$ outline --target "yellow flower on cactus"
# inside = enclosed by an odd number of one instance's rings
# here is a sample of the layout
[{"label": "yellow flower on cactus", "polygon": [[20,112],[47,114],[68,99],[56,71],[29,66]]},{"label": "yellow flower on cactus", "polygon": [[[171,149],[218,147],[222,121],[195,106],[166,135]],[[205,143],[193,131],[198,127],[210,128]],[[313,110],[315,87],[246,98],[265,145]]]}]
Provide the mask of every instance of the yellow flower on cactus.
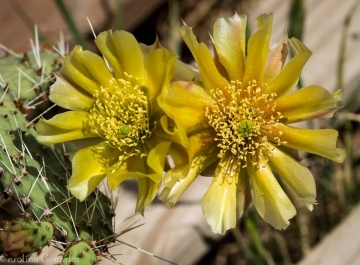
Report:
[{"label": "yellow flower on cactus", "polygon": [[[297,161],[296,157],[297,150],[313,153],[340,163],[345,159],[344,150],[336,148],[337,131],[330,129],[306,129],[293,127],[288,124],[332,115],[338,108],[336,104],[341,98],[341,91],[330,93],[325,89],[315,85],[302,88],[296,92],[288,93],[297,83],[301,71],[312,52],[298,40],[293,38],[288,40],[286,35],[279,44],[269,44],[272,26],[272,14],[258,16],[257,21],[259,30],[251,36],[246,47],[246,15],[236,15],[232,17],[219,19],[215,24],[212,38],[213,56],[204,43],[198,43],[190,27],[184,25],[179,32],[196,60],[199,71],[191,76],[188,71],[180,81],[174,82],[168,92],[161,97],[161,106],[170,117],[174,119],[178,126],[185,129],[188,137],[187,159],[181,154],[174,158],[175,166],[164,176],[165,187],[160,196],[169,207],[173,206],[181,195],[197,176],[207,168],[215,168],[213,180],[202,201],[202,209],[205,217],[214,232],[223,234],[229,229],[235,227],[238,219],[244,212],[252,200],[261,217],[277,229],[285,229],[289,224],[289,220],[296,214],[296,210],[274,175],[273,169],[283,181],[304,203],[311,211],[316,201],[315,183],[311,172]],[[288,63],[284,65],[287,54],[287,43],[289,43],[294,56]]]},{"label": "yellow flower on cactus", "polygon": [[157,99],[164,86],[169,86],[170,81],[175,73],[175,63],[177,56],[173,53],[160,46],[158,42],[151,46],[146,46],[138,43],[132,34],[124,31],[108,32],[100,34],[94,41],[106,60],[90,51],[82,51],[81,46],[76,46],[70,54],[66,56],[63,67],[50,91],[50,99],[58,105],[71,111],[59,114],[49,120],[40,120],[36,127],[38,134],[38,139],[41,143],[50,144],[74,141],[80,149],[74,156],[72,174],[67,187],[74,196],[83,201],[107,175],[109,185],[113,190],[122,182],[127,179],[138,179],[138,199],[136,210],[142,213],[145,207],[153,200],[161,183],[165,159],[172,142],[181,142],[182,140],[175,128],[170,130],[168,118],[160,108]]}]

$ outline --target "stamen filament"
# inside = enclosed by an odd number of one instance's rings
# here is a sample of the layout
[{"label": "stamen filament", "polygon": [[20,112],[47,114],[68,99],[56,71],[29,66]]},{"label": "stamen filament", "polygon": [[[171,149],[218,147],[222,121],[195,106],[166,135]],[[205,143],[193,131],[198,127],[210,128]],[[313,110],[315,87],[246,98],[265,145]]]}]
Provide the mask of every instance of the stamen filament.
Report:
[{"label": "stamen filament", "polygon": [[[87,129],[92,131],[99,135],[99,137],[106,139],[106,144],[110,147],[115,148],[120,151],[118,164],[120,165],[123,161],[132,156],[141,154],[143,156],[147,155],[142,153],[139,147],[145,140],[151,136],[148,113],[148,104],[147,97],[132,78],[131,76],[127,76],[130,81],[122,79],[111,79],[109,87],[101,87],[94,95],[94,102],[89,112],[89,122],[87,125]],[[98,150],[99,152],[104,151],[104,147],[101,147],[102,150]]]},{"label": "stamen filament", "polygon": [[[216,132],[217,137],[215,139],[218,143],[220,150],[218,157],[222,158],[229,153],[240,158],[245,166],[249,161],[253,165],[258,165],[260,160],[263,159],[262,151],[266,146],[268,139],[267,134],[271,132],[281,117],[281,113],[275,111],[275,105],[272,101],[276,95],[274,93],[270,94],[263,94],[261,89],[254,80],[245,88],[240,81],[236,80],[231,82],[229,85],[222,89],[218,88],[211,91],[213,98],[217,101],[211,107],[207,107],[205,113],[209,123],[213,127]],[[280,134],[277,144],[281,144]]]}]

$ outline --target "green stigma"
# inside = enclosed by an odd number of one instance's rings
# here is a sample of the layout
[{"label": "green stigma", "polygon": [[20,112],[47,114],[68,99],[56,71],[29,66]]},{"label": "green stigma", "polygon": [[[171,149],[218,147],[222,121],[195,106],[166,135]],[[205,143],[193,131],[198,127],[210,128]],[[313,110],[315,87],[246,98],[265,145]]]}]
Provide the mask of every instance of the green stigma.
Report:
[{"label": "green stigma", "polygon": [[243,137],[248,137],[254,130],[253,124],[250,121],[246,120],[242,120],[238,125],[237,129],[239,134]]},{"label": "green stigma", "polygon": [[130,126],[126,125],[122,125],[120,128],[120,134],[125,135],[123,136],[127,136],[131,131],[131,130]]}]

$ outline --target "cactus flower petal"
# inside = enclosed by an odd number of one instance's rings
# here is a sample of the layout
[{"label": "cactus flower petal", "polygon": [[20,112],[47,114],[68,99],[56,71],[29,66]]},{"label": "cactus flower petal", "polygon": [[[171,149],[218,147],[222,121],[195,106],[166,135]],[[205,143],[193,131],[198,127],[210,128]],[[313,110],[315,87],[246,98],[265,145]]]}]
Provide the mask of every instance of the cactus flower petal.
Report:
[{"label": "cactus flower petal", "polygon": [[125,31],[105,31],[107,32],[100,33],[95,40],[95,42],[100,51],[106,59],[114,71],[116,78],[124,79],[126,77],[125,73],[132,76],[136,79],[142,80],[144,76],[144,72],[143,65],[144,65],[143,54],[139,45],[137,41],[133,35]]},{"label": "cactus flower petal", "polygon": [[217,54],[219,58],[220,63],[224,66],[228,73],[230,79],[239,79],[239,80],[243,78],[245,63],[245,51],[246,35],[245,37],[247,17],[246,15],[235,15],[228,18],[221,18],[217,20],[214,26],[214,42]]},{"label": "cactus flower petal", "polygon": [[105,177],[106,173],[102,165],[98,161],[95,156],[93,152],[93,147],[88,147],[78,151],[74,156],[73,161],[73,172],[71,177],[69,180],[67,187],[73,195],[77,198],[82,201],[88,197],[90,193],[94,191],[99,184]]},{"label": "cactus flower petal", "polygon": [[264,83],[267,84],[271,83],[279,74],[281,71],[286,59],[288,51],[287,46],[288,37],[286,33],[285,35],[281,41],[277,44],[270,44],[269,50],[266,62],[264,73]]},{"label": "cactus flower petal", "polygon": [[264,93],[275,93],[277,98],[285,94],[294,87],[297,83],[301,72],[306,63],[310,57],[312,53],[306,46],[296,39],[292,38],[289,41],[291,47],[294,54],[294,56],[284,67],[277,77],[269,84],[264,88]]},{"label": "cactus flower petal", "polygon": [[[259,26],[259,30],[252,35],[249,40],[248,47],[248,53],[246,62],[246,66],[243,79],[243,84],[247,85],[255,79],[259,85],[259,86],[263,86],[264,73],[267,57],[270,42],[270,38],[272,27],[272,14],[264,14],[256,18]],[[236,78],[231,80],[237,80]]]},{"label": "cactus flower petal", "polygon": [[341,91],[337,91],[331,94],[328,90],[318,86],[309,86],[301,89],[291,94],[286,95],[275,100],[276,110],[282,113],[284,119],[286,119],[286,123],[293,123],[316,118],[321,117],[327,117],[332,115],[339,108],[335,105],[341,98]]},{"label": "cactus flower petal", "polygon": [[[83,51],[81,46],[75,46],[73,50],[69,55],[65,57],[64,63],[64,67],[62,68],[61,73],[67,80],[71,80],[75,87],[80,87],[85,90],[92,95],[99,87],[104,86],[104,87],[108,86],[111,79],[112,75],[108,70],[104,61],[101,57],[95,54],[88,51]],[[91,60],[91,64],[87,63]]]},{"label": "cactus flower petal", "polygon": [[204,43],[198,43],[193,33],[191,28],[187,26],[183,26],[183,27],[179,29],[180,34],[183,38],[185,42],[195,58],[197,63],[200,70],[200,76],[204,83],[204,88],[209,91],[217,87],[221,87],[227,83],[226,79],[223,78],[217,69],[213,60],[210,52]]},{"label": "cactus flower petal", "polygon": [[296,210],[292,203],[287,196],[275,178],[269,166],[266,162],[262,162],[261,168],[256,168],[251,165],[250,164],[247,168],[253,188],[253,200],[257,211],[262,218],[267,222],[271,224],[274,228],[279,229],[285,229],[289,224],[289,220],[296,215]]},{"label": "cactus flower petal", "polygon": [[344,150],[336,147],[336,143],[338,135],[338,131],[331,129],[318,129],[318,130],[298,128],[291,126],[287,126],[283,124],[278,124],[276,129],[269,135],[269,139],[276,141],[274,137],[277,133],[281,134],[281,137],[283,141],[283,145],[299,150],[316,154],[324,157],[334,161],[340,163],[344,160],[346,155]]},{"label": "cactus flower petal", "polygon": [[269,165],[273,168],[310,210],[312,210],[315,203],[316,205],[316,192],[315,181],[309,169],[302,165],[291,157],[283,152],[277,148],[273,146],[269,146],[266,153],[269,160]]},{"label": "cactus flower petal", "polygon": [[[158,95],[158,87],[167,86],[169,86],[171,80],[170,79],[174,76],[175,70],[174,64],[177,57],[175,54],[165,49],[158,49],[149,53],[145,61],[145,69],[144,86],[147,90],[147,94],[150,101],[157,105],[153,107],[153,111],[157,112],[159,108],[156,99]],[[156,65],[156,67],[152,66]],[[165,87],[162,89],[166,89]]]},{"label": "cactus flower petal", "polygon": [[97,134],[96,134],[84,129],[84,124],[87,124],[88,120],[88,113],[83,111],[71,111],[56,115],[52,119],[48,120],[42,119],[37,123],[36,128],[38,132],[38,141],[39,141],[45,144],[52,144],[65,142],[84,138],[97,137]]},{"label": "cactus flower petal", "polygon": [[213,232],[223,234],[229,229],[235,228],[238,218],[236,208],[237,210],[237,193],[240,171],[240,165],[236,161],[232,161],[230,156],[220,160],[221,167],[217,167],[214,176],[213,181],[203,198],[202,203],[202,210],[207,221],[211,227]]},{"label": "cactus flower petal", "polygon": [[60,75],[56,73],[56,83],[51,87],[50,100],[57,103],[60,106],[67,109],[72,110],[86,111],[90,108],[93,103],[93,99],[91,95],[85,90],[79,87],[78,86],[75,90],[73,86],[66,82],[66,80]]},{"label": "cactus flower petal", "polygon": [[188,87],[184,88],[180,83],[175,83],[171,88],[165,99],[160,99],[162,107],[171,119],[175,113],[181,113],[181,115],[177,115],[176,121],[183,127],[188,128],[196,126],[205,122],[205,118],[204,114],[205,108],[207,103],[202,100],[199,100],[195,95],[197,90],[204,91],[195,84],[190,83]]}]

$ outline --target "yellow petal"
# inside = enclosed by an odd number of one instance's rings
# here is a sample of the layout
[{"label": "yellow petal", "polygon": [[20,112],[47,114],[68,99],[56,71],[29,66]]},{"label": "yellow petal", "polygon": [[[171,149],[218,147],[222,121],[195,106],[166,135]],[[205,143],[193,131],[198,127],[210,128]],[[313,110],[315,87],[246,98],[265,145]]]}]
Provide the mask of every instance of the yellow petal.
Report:
[{"label": "yellow petal", "polygon": [[250,186],[250,179],[246,170],[244,169],[239,171],[241,172],[240,173],[237,188],[237,208],[238,218],[240,218],[246,211],[248,207],[252,200],[252,198]]},{"label": "yellow petal", "polygon": [[291,157],[296,161],[300,162],[304,159],[300,156],[300,151],[283,145],[276,146],[278,149],[284,153],[285,153]]},{"label": "yellow petal", "polygon": [[317,129],[319,130],[297,128],[291,126],[287,126],[283,124],[278,124],[277,129],[273,131],[271,135],[269,135],[272,140],[276,141],[273,136],[281,134],[280,140],[284,141],[283,145],[296,149],[315,154],[322,156],[336,162],[341,163],[345,159],[346,155],[343,149],[336,148],[336,143],[338,135],[338,131],[331,129]]},{"label": "yellow petal", "polygon": [[157,194],[158,191],[160,186],[160,182],[158,183],[152,181],[151,179],[147,178],[139,178],[138,181],[138,198],[135,210],[136,213],[139,213],[143,215],[144,213],[145,208],[151,203]]},{"label": "yellow petal", "polygon": [[212,162],[207,164],[209,165],[216,160],[215,157],[217,157],[219,150],[217,146],[218,142],[214,141],[214,139],[216,136],[216,132],[211,128],[206,128],[208,129],[203,129],[203,130],[192,135],[188,135],[188,143],[187,150],[190,162],[193,158],[199,155],[203,155],[204,157],[208,157],[209,161],[211,158]]},{"label": "yellow petal", "polygon": [[186,189],[194,181],[197,176],[196,173],[192,173],[189,171],[189,167],[188,163],[184,163],[173,166],[174,167],[167,171],[164,177],[164,183],[165,187],[164,188],[158,197],[160,200],[164,201],[165,205],[169,208],[173,207],[177,201]]},{"label": "yellow petal", "polygon": [[247,167],[248,173],[250,177],[253,188],[253,200],[257,211],[262,218],[267,222],[277,229],[285,229],[289,224],[289,220],[296,215],[296,210],[292,203],[282,189],[275,178],[270,168],[266,162],[262,162],[260,169],[256,169],[249,163]]},{"label": "yellow petal", "polygon": [[158,36],[157,35],[155,41],[152,45],[148,45],[141,43],[139,43],[140,48],[144,56],[147,56],[150,52],[160,48],[164,48],[163,47],[160,42],[158,38]]},{"label": "yellow petal", "polygon": [[[169,191],[179,179],[184,178],[189,170],[189,163],[186,149],[179,145],[173,143],[170,148],[169,150],[169,154],[174,164],[174,167],[167,171],[163,179],[163,184],[164,184],[166,188],[170,188]],[[166,195],[165,194],[163,199],[164,199],[168,196]]]},{"label": "yellow petal", "polygon": [[[163,201],[165,205],[169,208],[173,207],[181,196],[185,191],[193,182],[202,170],[202,165],[191,165],[190,170],[188,165],[183,164],[169,171],[168,172],[168,176],[165,178],[174,178],[172,179],[178,178],[178,181],[171,187],[165,187],[159,196],[159,199]],[[173,176],[172,174],[177,174],[177,176]]]},{"label": "yellow petal", "polygon": [[[139,155],[130,157],[124,161],[120,167],[113,168],[107,169],[108,181],[110,188],[114,189],[124,181],[128,179],[148,178],[157,184],[161,183],[162,175],[164,167],[165,161],[171,142],[161,142],[151,149],[147,157],[142,157]],[[110,159],[114,156],[115,162],[121,154],[116,152],[113,148],[109,148],[104,150],[101,156]]]},{"label": "yellow petal", "polygon": [[337,109],[336,104],[341,98],[341,91],[337,91],[332,94],[322,87],[314,86],[305,87],[291,94],[283,96],[274,101],[274,103],[276,106],[276,111],[280,112],[285,120],[286,118],[286,123],[291,123],[298,122],[315,118],[324,117],[332,115]]},{"label": "yellow petal", "polygon": [[[174,167],[167,171],[164,177],[164,181],[165,189],[169,189],[168,190],[169,193],[176,183],[188,175],[189,170],[189,166],[188,163],[182,163],[174,166]],[[163,200],[167,200],[166,199],[169,194],[167,192],[163,192],[159,197],[159,199]],[[164,194],[167,193],[166,195]]]},{"label": "yellow petal", "polygon": [[189,162],[187,154],[187,149],[180,145],[176,144],[172,144],[169,150],[169,154],[171,157],[173,161],[175,166],[178,164],[187,163]]},{"label": "yellow petal", "polygon": [[101,143],[104,143],[104,139],[99,137],[95,137],[91,138],[85,138],[77,140],[75,140],[71,141],[71,145],[72,143],[78,150],[81,149],[91,146],[93,146],[97,145]]},{"label": "yellow petal", "polygon": [[164,167],[165,159],[168,153],[169,147],[170,149],[171,142],[161,142],[153,148],[152,148],[147,157],[147,163],[149,167],[153,170],[158,177],[157,179],[153,179],[156,183],[160,183],[161,181],[162,174],[164,170]]},{"label": "yellow petal", "polygon": [[203,43],[198,43],[193,33],[191,28],[187,26],[184,26],[179,29],[180,34],[190,50],[194,57],[198,65],[200,71],[200,75],[205,89],[210,92],[212,89],[221,88],[226,86],[228,82],[222,77],[216,67],[211,54],[207,46]]},{"label": "yellow petal", "polygon": [[214,41],[217,55],[220,62],[225,68],[229,76],[230,80],[237,80],[241,81],[243,77],[245,65],[245,52],[246,32],[246,28],[247,16],[235,14],[234,16],[227,18],[221,18],[216,21],[213,32],[214,36]]},{"label": "yellow petal", "polygon": [[235,228],[238,217],[237,214],[237,193],[240,170],[240,165],[239,161],[233,161],[232,157],[227,157],[222,159],[216,169],[213,180],[208,190],[205,194],[202,201],[202,208],[204,216],[214,233],[224,234],[228,229]]},{"label": "yellow petal", "polygon": [[285,94],[294,87],[297,83],[301,72],[304,66],[312,54],[310,50],[303,44],[298,40],[293,38],[289,40],[289,42],[291,47],[294,54],[294,56],[285,66],[277,77],[264,89],[264,93],[276,93],[277,97],[279,97]]},{"label": "yellow petal", "polygon": [[287,44],[288,37],[286,33],[285,35],[280,43],[276,44],[274,44],[270,43],[270,45],[264,72],[264,84],[268,84],[272,82],[276,76],[280,73],[282,68],[284,64],[288,53]]},{"label": "yellow petal", "polygon": [[212,41],[210,43],[212,46],[213,52],[213,59],[215,66],[217,69],[220,75],[226,79],[226,80],[230,80],[229,77],[229,75],[225,67],[220,63],[218,54],[217,53],[216,47],[215,46],[213,38]]},{"label": "yellow petal", "polygon": [[270,144],[266,150],[265,148],[266,155],[269,160],[269,164],[281,177],[295,193],[304,203],[308,207],[309,211],[313,209],[313,204],[316,204],[316,188],[314,179],[309,169],[299,163],[288,155],[282,152],[277,148],[271,145]]},{"label": "yellow petal", "polygon": [[163,115],[160,119],[160,125],[162,126],[156,126],[156,127],[152,132],[156,137],[164,141],[169,141],[180,144],[180,145],[185,146],[184,147],[188,145],[188,143],[187,136],[185,131],[182,127],[178,126],[175,125],[174,121],[170,119],[167,115]]},{"label": "yellow petal", "polygon": [[[207,95],[204,90],[200,87],[193,83],[183,83],[175,82],[172,86],[170,92],[164,97],[159,98],[159,103],[162,108],[168,116],[177,122],[181,127],[185,128],[189,128],[204,125],[206,122],[205,112],[206,104],[210,104],[198,97],[189,93],[192,91],[199,94],[203,91],[203,96]],[[186,89],[182,84],[187,85]]]},{"label": "yellow petal", "polygon": [[202,171],[208,166],[214,162],[217,158],[217,149],[215,144],[211,144],[207,146],[203,145],[193,158],[189,156],[190,162],[190,167],[187,163],[183,163],[169,172],[165,176],[166,181],[166,185],[173,184],[173,179],[179,179],[173,186],[165,188],[160,195],[159,198],[164,201],[165,205],[168,207],[173,207],[176,203],[180,197]]},{"label": "yellow petal", "polygon": [[55,74],[56,78],[56,82],[52,85],[50,89],[50,93],[49,97],[51,101],[64,108],[72,110],[76,110],[85,111],[89,109],[93,103],[93,97],[85,90],[79,87],[74,87],[69,83],[59,74]]},{"label": "yellow petal", "polygon": [[136,172],[118,171],[114,172],[107,172],[108,182],[109,187],[113,190],[117,190],[116,189],[123,181],[131,179],[139,179],[145,176],[141,175],[143,174],[139,174]]},{"label": "yellow petal", "polygon": [[158,113],[159,109],[158,103],[156,99],[161,93],[164,86],[170,87],[170,82],[175,73],[175,62],[177,58],[177,55],[163,48],[157,49],[149,53],[145,61],[145,78],[143,82],[149,102],[151,102],[150,109],[150,115]]},{"label": "yellow petal", "polygon": [[64,62],[64,66],[61,72],[67,80],[72,82],[82,88],[88,92],[92,95],[101,87],[99,86],[107,87],[112,77],[113,77],[106,66],[104,60],[99,56],[89,51],[82,51],[81,46],[75,46],[73,50],[70,54],[66,56]]},{"label": "yellow petal", "polygon": [[200,78],[199,72],[191,66],[182,62],[178,60],[176,62],[176,71],[175,75],[173,79],[175,81],[187,81],[185,82],[198,81],[198,83],[201,79]]},{"label": "yellow petal", "polygon": [[[149,175],[144,174],[145,170],[146,158],[138,156],[131,156],[133,157],[129,157],[126,161],[122,163],[122,165],[115,170],[111,169],[111,168],[107,170],[107,174],[109,187],[113,190],[115,190],[119,184],[120,185],[123,181],[130,179],[136,179],[146,177]],[[108,150],[108,154],[110,157],[111,153],[111,149]],[[116,154],[115,152],[115,156],[119,156]]]},{"label": "yellow petal", "polygon": [[42,119],[37,123],[36,127],[38,134],[38,141],[44,144],[52,144],[65,142],[73,140],[91,137],[99,137],[94,133],[90,132],[89,130],[85,130],[85,126],[88,121],[88,116],[87,112],[79,111],[68,111],[55,116],[49,120]]},{"label": "yellow petal", "polygon": [[272,21],[273,19],[272,14],[263,14],[257,18],[257,22],[259,27],[259,30],[253,34],[250,38],[248,42],[248,49],[247,58],[244,76],[243,83],[245,87],[253,80],[256,80],[259,87],[263,87],[263,79],[269,44],[272,27]]},{"label": "yellow petal", "polygon": [[96,160],[92,150],[93,147],[89,147],[80,150],[75,154],[72,163],[72,167],[73,171],[68,183],[67,187],[72,194],[81,201],[87,198],[92,191],[96,188],[105,176],[105,171],[100,163]]},{"label": "yellow petal", "polygon": [[107,31],[99,34],[95,40],[97,46],[101,52],[113,69],[115,73],[116,79],[126,79],[124,72],[142,81],[144,74],[144,66],[143,55],[138,43],[135,38],[132,34],[125,31],[114,31],[116,32]]}]

